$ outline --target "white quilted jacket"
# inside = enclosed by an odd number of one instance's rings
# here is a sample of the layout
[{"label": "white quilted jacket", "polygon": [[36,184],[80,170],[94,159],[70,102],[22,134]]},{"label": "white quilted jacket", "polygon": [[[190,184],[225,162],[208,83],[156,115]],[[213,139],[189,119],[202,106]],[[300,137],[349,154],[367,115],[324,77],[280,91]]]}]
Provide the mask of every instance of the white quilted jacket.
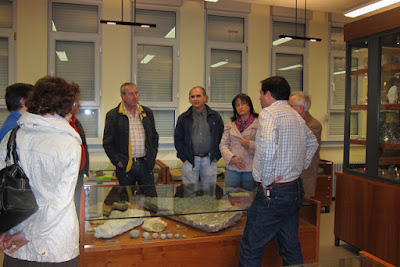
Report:
[{"label": "white quilted jacket", "polygon": [[[81,140],[79,134],[70,126],[68,122],[58,115],[46,118],[41,116],[25,112],[17,123],[21,126],[16,136],[17,150],[22,168],[30,180],[30,184],[40,209],[27,220],[10,230],[10,234],[21,231],[29,242],[14,253],[5,252],[10,256],[18,259],[41,262],[62,262],[70,260],[79,255],[79,226],[73,198],[78,175],[81,153]],[[0,168],[5,167],[6,148],[9,135],[9,132],[0,145]]]}]

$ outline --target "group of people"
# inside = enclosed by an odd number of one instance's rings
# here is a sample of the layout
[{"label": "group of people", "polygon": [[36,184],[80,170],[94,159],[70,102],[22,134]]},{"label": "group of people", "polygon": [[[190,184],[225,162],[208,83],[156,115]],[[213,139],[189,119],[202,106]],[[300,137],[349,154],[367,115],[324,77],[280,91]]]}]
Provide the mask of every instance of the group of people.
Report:
[{"label": "group of people", "polygon": [[[179,116],[174,133],[174,142],[178,157],[182,162],[182,181],[187,195],[193,196],[200,190],[213,194],[217,177],[217,162],[222,156],[226,163],[225,183],[227,187],[241,187],[246,190],[257,189],[257,194],[247,214],[247,221],[240,247],[240,266],[260,266],[265,244],[275,236],[276,244],[285,265],[302,263],[300,244],[298,238],[298,213],[303,201],[307,172],[315,173],[315,181],[305,187],[306,195],[313,196],[315,191],[316,175],[315,165],[320,161],[318,151],[322,126],[308,112],[311,102],[303,92],[290,95],[290,86],[284,78],[275,76],[261,81],[260,99],[262,110],[258,115],[254,110],[253,103],[247,94],[239,94],[232,100],[233,116],[225,126],[220,115],[206,104],[208,97],[204,88],[200,86],[193,87],[189,92],[190,108]],[[22,167],[30,179],[31,186],[39,205],[39,211],[19,225],[0,236],[0,249],[5,251],[5,266],[15,266],[24,263],[35,263],[61,262],[76,267],[79,252],[78,225],[79,191],[83,181],[83,174],[88,172],[89,160],[84,131],[75,116],[79,111],[79,86],[61,78],[45,76],[18,99],[17,108],[8,107],[11,112],[10,117],[0,130],[1,134],[15,127],[18,119],[20,130],[17,134],[17,151],[20,156]],[[103,138],[103,147],[112,164],[116,166],[116,175],[120,186],[132,186],[138,183],[146,196],[157,196],[153,171],[158,150],[159,139],[152,110],[140,104],[138,87],[133,83],[125,83],[120,87],[121,103],[107,113]],[[6,134],[0,146],[0,169],[5,165],[6,144],[8,139]]]}]

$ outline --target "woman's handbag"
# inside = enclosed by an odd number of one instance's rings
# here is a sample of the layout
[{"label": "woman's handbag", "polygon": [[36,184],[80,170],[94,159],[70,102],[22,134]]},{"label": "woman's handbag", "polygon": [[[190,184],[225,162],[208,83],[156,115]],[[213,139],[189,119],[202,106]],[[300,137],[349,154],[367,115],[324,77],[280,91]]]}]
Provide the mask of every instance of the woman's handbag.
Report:
[{"label": "woman's handbag", "polygon": [[[18,155],[16,151],[16,133],[20,126],[13,129],[8,140],[6,162],[7,166],[0,171],[0,234],[6,232],[22,222],[32,215],[39,209],[34,195],[30,187],[28,178],[18,163],[19,161]],[[9,165],[9,162],[12,156],[14,164]]]}]

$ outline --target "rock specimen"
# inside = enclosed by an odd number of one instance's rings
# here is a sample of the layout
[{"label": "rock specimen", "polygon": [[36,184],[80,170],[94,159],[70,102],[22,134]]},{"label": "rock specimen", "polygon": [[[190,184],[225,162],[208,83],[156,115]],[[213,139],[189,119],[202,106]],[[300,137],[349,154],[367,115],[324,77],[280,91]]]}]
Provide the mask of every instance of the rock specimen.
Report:
[{"label": "rock specimen", "polygon": [[129,206],[129,202],[127,201],[123,202],[114,202],[113,204],[114,210],[117,210],[124,211],[128,210]]},{"label": "rock specimen", "polygon": [[155,218],[153,218],[147,219],[145,223],[142,226],[143,229],[150,232],[160,232],[164,230],[167,225],[167,222],[164,221],[159,217]]},{"label": "rock specimen", "polygon": [[140,234],[140,231],[138,230],[133,230],[130,232],[130,236],[133,238],[138,238]]},{"label": "rock specimen", "polygon": [[209,196],[200,196],[202,197],[184,198],[146,198],[143,204],[145,208],[155,211],[158,214],[163,214],[168,215],[167,217],[177,221],[208,232],[216,232],[235,224],[242,217],[242,211],[237,211],[238,208],[232,205],[228,199],[219,199]]},{"label": "rock specimen", "polygon": [[[142,224],[145,219],[140,217],[149,216],[149,212],[144,211],[140,210],[131,209],[124,212],[118,211],[112,211],[110,215],[110,220],[106,221],[104,224],[94,228],[95,232],[95,238],[111,238],[121,234],[134,228]],[[113,218],[130,218],[128,219],[111,219]]]}]

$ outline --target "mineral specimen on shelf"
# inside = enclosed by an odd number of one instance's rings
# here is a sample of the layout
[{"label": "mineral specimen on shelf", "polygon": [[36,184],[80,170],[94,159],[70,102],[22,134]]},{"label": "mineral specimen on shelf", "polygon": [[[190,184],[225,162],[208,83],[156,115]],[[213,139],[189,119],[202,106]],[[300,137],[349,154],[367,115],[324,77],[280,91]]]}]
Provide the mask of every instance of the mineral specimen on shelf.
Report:
[{"label": "mineral specimen on shelf", "polygon": [[113,204],[114,210],[126,211],[129,207],[129,202],[127,201],[123,202],[114,202]]},{"label": "mineral specimen on shelf", "polygon": [[[143,204],[145,208],[155,211],[158,214],[164,214],[168,215],[167,217],[177,221],[208,232],[216,232],[233,225],[242,217],[242,211],[236,211],[238,208],[232,205],[228,199],[218,199],[208,196],[200,196],[202,197],[184,198],[173,198],[173,205],[170,204],[172,198],[146,198]],[[163,203],[168,203],[168,205],[163,205]]]},{"label": "mineral specimen on shelf", "polygon": [[172,233],[168,233],[167,236],[170,240],[173,236]]},{"label": "mineral specimen on shelf", "polygon": [[182,237],[184,240],[187,236],[186,235],[182,235]]},{"label": "mineral specimen on shelf", "polygon": [[181,236],[179,234],[175,234],[175,238],[177,239]]},{"label": "mineral specimen on shelf", "polygon": [[148,239],[150,237],[150,233],[146,232],[142,232],[144,233],[142,234],[143,238]]},{"label": "mineral specimen on shelf", "polygon": [[143,229],[150,232],[160,232],[164,230],[167,225],[167,222],[164,221],[159,217],[155,218],[153,218],[147,219],[145,223],[142,226]]},{"label": "mineral specimen on shelf", "polygon": [[[134,228],[142,224],[145,219],[139,217],[148,216],[149,212],[138,210],[131,209],[124,212],[118,211],[112,211],[110,215],[111,219],[105,222],[104,224],[94,228],[95,232],[95,238],[111,238],[121,234]],[[127,219],[113,219],[115,218],[129,218]]]},{"label": "mineral specimen on shelf", "polygon": [[165,239],[166,238],[166,234],[161,234],[160,237],[161,239]]},{"label": "mineral specimen on shelf", "polygon": [[101,225],[105,223],[107,220],[91,220],[90,223],[91,224],[95,226]]},{"label": "mineral specimen on shelf", "polygon": [[130,232],[130,236],[133,238],[138,238],[140,234],[140,231],[138,230],[133,230]]},{"label": "mineral specimen on shelf", "polygon": [[158,237],[158,233],[153,233],[152,236],[153,239],[157,239]]}]

